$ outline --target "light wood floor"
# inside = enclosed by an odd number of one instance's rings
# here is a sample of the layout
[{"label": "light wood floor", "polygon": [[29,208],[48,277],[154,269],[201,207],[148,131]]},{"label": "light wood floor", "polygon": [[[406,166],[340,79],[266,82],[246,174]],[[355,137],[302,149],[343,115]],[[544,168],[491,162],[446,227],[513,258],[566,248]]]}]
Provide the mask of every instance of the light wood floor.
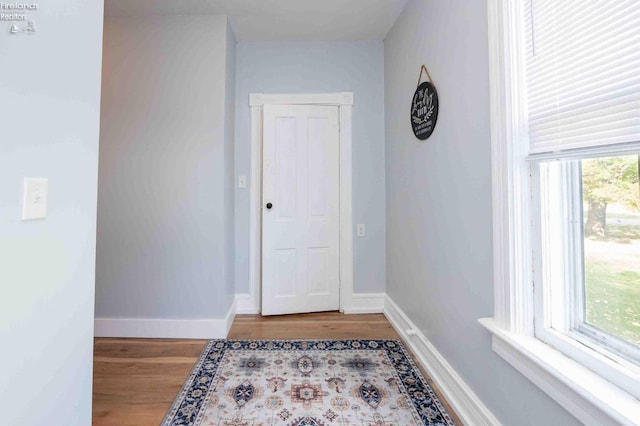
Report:
[{"label": "light wood floor", "polygon": [[[156,425],[160,423],[204,347],[207,340],[166,339],[129,339],[95,338],[94,350],[93,424],[100,426],[135,426]],[[258,315],[240,315],[236,316],[229,335],[229,339],[278,338],[294,339],[299,338],[366,338],[397,339],[401,338],[382,314],[344,315],[338,312],[270,317],[262,317]],[[427,374],[423,371],[430,384],[434,388],[458,423],[462,425]]]}]

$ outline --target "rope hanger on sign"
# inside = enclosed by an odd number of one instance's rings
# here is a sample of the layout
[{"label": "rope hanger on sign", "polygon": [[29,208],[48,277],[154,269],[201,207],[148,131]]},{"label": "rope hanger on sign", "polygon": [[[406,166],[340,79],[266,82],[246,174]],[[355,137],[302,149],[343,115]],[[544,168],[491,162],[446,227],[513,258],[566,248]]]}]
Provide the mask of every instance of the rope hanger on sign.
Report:
[{"label": "rope hanger on sign", "polygon": [[428,70],[424,64],[422,64],[417,85],[418,87],[420,84],[422,79],[423,71],[425,72],[429,80],[432,84],[434,84],[432,79],[430,75]]}]

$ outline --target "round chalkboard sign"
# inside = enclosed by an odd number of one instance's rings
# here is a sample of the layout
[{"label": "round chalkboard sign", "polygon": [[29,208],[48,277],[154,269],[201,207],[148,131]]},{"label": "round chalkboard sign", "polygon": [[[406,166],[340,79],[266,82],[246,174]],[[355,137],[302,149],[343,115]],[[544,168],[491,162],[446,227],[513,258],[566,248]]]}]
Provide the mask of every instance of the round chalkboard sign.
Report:
[{"label": "round chalkboard sign", "polygon": [[411,107],[411,123],[414,134],[418,139],[425,140],[431,135],[435,127],[438,115],[438,96],[435,86],[430,82],[424,82],[419,85],[414,94]]}]

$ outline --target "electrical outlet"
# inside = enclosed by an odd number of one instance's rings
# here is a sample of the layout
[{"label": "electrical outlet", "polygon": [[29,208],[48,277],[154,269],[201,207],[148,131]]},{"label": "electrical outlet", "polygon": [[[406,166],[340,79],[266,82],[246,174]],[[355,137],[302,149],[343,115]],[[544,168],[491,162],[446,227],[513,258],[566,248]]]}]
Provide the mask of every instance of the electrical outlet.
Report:
[{"label": "electrical outlet", "polygon": [[360,237],[365,237],[366,233],[365,226],[364,224],[357,224],[357,236]]},{"label": "electrical outlet", "polygon": [[43,219],[47,217],[47,212],[48,179],[36,178],[24,178],[23,206],[22,217],[22,221],[37,219]]}]

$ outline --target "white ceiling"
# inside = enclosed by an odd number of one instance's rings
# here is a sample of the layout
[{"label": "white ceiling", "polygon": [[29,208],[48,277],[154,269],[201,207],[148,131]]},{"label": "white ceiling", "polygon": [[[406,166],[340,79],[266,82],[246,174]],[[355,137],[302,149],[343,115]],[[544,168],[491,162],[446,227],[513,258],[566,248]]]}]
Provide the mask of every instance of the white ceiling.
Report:
[{"label": "white ceiling", "polygon": [[105,0],[105,15],[110,16],[179,15],[191,14],[228,15],[238,41],[297,40],[321,40],[325,41],[346,40],[383,40],[406,4],[407,0]]}]

